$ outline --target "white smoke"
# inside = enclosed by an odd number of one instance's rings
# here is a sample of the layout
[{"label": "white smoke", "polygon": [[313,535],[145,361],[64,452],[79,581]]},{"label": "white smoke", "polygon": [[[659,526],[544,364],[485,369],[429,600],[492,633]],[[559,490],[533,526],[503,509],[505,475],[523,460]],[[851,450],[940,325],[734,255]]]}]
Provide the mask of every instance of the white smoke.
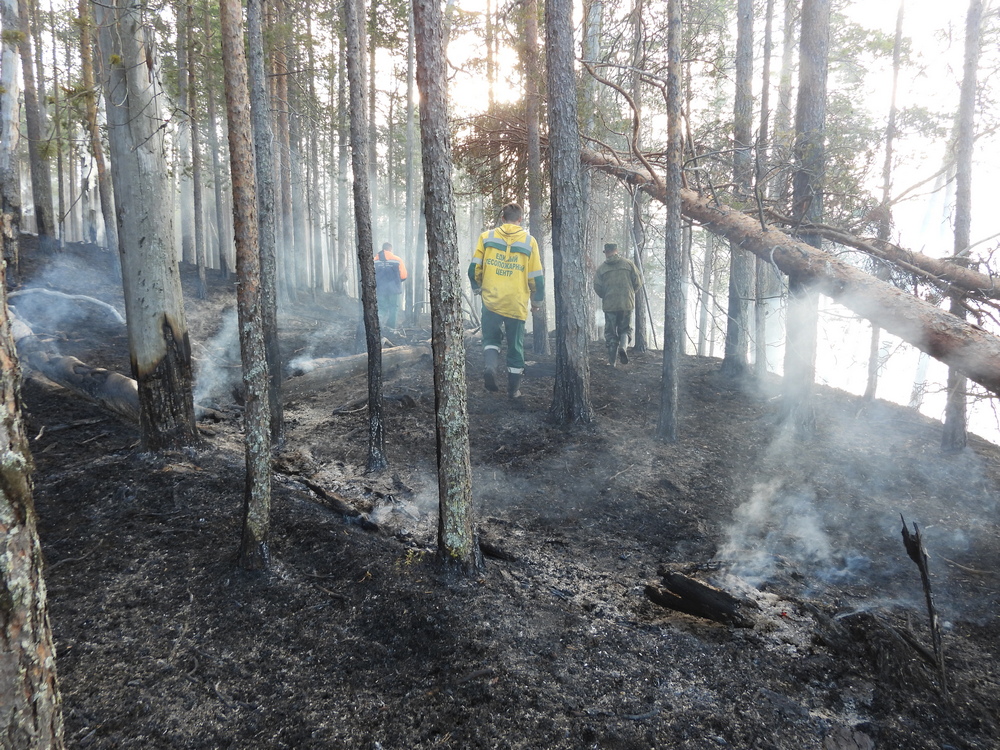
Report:
[{"label": "white smoke", "polygon": [[240,358],[240,347],[238,335],[238,318],[236,309],[231,307],[225,311],[222,322],[215,336],[196,350],[196,360],[194,398],[196,404],[207,404],[227,398],[232,389],[241,379]]}]

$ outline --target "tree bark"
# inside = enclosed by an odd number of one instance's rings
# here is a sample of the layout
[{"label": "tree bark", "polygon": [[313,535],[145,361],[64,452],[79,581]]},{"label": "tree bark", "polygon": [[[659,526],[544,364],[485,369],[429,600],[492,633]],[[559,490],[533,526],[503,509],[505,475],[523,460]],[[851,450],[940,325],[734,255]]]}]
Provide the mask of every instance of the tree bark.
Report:
[{"label": "tree bark", "polygon": [[18,17],[20,24],[19,46],[22,69],[24,111],[32,188],[36,229],[42,249],[48,249],[54,246],[56,241],[51,182],[49,163],[42,150],[44,123],[43,111],[36,86],[34,67],[35,60],[32,48],[31,17],[31,0],[21,0]]},{"label": "tree bark", "polygon": [[447,62],[444,43],[443,14],[438,0],[415,0],[413,7],[416,48],[417,81],[421,99],[420,115],[425,214],[427,226],[435,389],[439,500],[438,553],[445,562],[467,573],[482,569],[483,563],[473,531],[472,473],[469,442],[462,304],[462,281],[451,176],[452,162],[447,105]]},{"label": "tree bark", "polygon": [[3,457],[0,467],[0,565],[4,595],[0,597],[0,704],[3,708],[0,730],[4,746],[17,750],[59,750],[64,746],[61,699],[56,673],[55,652],[48,612],[46,587],[42,575],[42,552],[37,532],[31,480],[32,462],[20,409],[20,374],[8,316],[5,273],[0,265],[0,432],[0,447]]},{"label": "tree bark", "polygon": [[665,188],[666,194],[665,289],[663,362],[657,437],[667,442],[676,442],[679,437],[679,398],[680,364],[684,352],[686,308],[683,289],[684,259],[682,240],[681,200],[683,145],[681,131],[680,43],[681,33],[681,17],[680,0],[668,0],[667,67],[668,163]]},{"label": "tree bark", "polygon": [[368,355],[369,419],[369,434],[366,473],[383,471],[388,465],[384,450],[384,428],[382,394],[382,360],[381,339],[375,290],[374,247],[372,232],[372,206],[369,181],[368,148],[369,133],[364,100],[365,86],[362,60],[360,0],[345,0],[345,11],[347,46],[347,65],[350,99],[350,126],[357,253],[361,273],[362,309]]},{"label": "tree bark", "polygon": [[[0,190],[0,236],[2,240],[2,258],[9,275],[14,275],[14,282],[18,273],[21,224],[21,187],[18,154],[20,114],[20,86],[16,68],[18,56],[17,40],[5,33],[0,40],[2,55],[0,62],[0,88]],[[17,29],[19,25],[17,0],[0,0],[0,25],[5,29]]]},{"label": "tree bark", "polygon": [[[977,82],[981,42],[981,22],[984,4],[982,0],[970,0],[967,16],[963,77],[959,107],[956,140],[956,189],[954,229],[954,255],[964,265],[971,249],[972,176]],[[959,370],[950,368],[947,381],[947,399],[942,440],[942,449],[949,452],[958,452],[967,446],[966,380]],[[962,294],[952,293],[950,307],[951,312],[964,319],[967,313]]]},{"label": "tree bark", "polygon": [[[752,87],[753,39],[753,0],[737,0],[737,46],[735,68],[734,135],[734,182],[736,199],[740,202],[750,201],[752,173],[751,153],[753,96]],[[733,379],[743,378],[748,373],[749,331],[749,305],[752,287],[752,267],[749,253],[736,245],[731,244],[727,323],[722,373]]]},{"label": "tree bark", "polygon": [[220,0],[220,16],[233,194],[235,246],[238,279],[237,298],[245,402],[244,406],[246,471],[243,528],[238,560],[240,567],[249,570],[261,570],[269,565],[268,540],[271,502],[270,413],[268,406],[268,372],[263,330],[257,226],[257,201],[254,168],[254,151],[246,58],[244,50],[242,7],[239,0]]},{"label": "tree bark", "polygon": [[80,22],[81,71],[83,79],[87,126],[90,138],[91,153],[95,163],[97,174],[98,192],[105,231],[107,249],[119,258],[119,245],[110,172],[107,167],[104,156],[104,149],[99,126],[97,103],[97,94],[92,53],[93,47],[92,31],[93,21],[89,9],[90,3],[86,0],[80,0],[78,7]]},{"label": "tree bark", "polygon": [[588,324],[585,300],[589,294],[589,283],[585,276],[580,184],[580,152],[574,67],[572,10],[572,0],[548,0],[545,9],[549,117],[554,287],[556,311],[556,371],[554,392],[550,415],[557,424],[588,423],[594,418],[590,399],[590,378],[588,352]]},{"label": "tree bark", "polygon": [[131,0],[118,0],[110,5],[96,5],[101,33],[101,53],[107,62],[105,84],[112,173],[116,195],[130,198],[117,206],[132,371],[138,383],[141,433],[144,448],[155,451],[192,445],[198,441],[193,407],[191,350],[184,313],[179,271],[174,245],[173,204],[163,198],[173,194],[168,172],[161,103],[163,96],[151,27],[143,21],[142,7]]},{"label": "tree bark", "polygon": [[[538,0],[530,0],[524,5],[525,21],[525,36],[524,45],[526,128],[527,140],[528,200],[528,221],[529,231],[541,248],[543,233],[542,221],[543,209],[543,176],[541,154],[540,123],[540,102],[539,85],[542,74],[539,63],[538,36]],[[539,312],[532,314],[532,347],[535,354],[541,356],[550,355],[547,309],[547,300],[542,303]]]},{"label": "tree bark", "polygon": [[260,280],[262,300],[261,310],[269,377],[270,428],[272,440],[279,441],[284,433],[284,416],[281,389],[282,362],[278,337],[277,308],[277,265],[275,240],[273,131],[271,127],[264,58],[263,21],[262,0],[247,0],[247,26],[249,41],[248,65],[256,172]]}]

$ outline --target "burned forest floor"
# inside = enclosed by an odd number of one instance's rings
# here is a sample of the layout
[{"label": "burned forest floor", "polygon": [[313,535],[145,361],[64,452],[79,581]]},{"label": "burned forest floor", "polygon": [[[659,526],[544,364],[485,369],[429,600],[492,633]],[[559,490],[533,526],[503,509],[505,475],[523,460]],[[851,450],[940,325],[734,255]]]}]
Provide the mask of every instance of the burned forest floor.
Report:
[{"label": "burned forest floor", "polygon": [[[1000,448],[974,436],[962,454],[940,452],[940,424],[899,406],[817,387],[817,430],[812,437],[797,436],[779,423],[779,380],[735,382],[720,376],[718,359],[686,357],[680,387],[680,441],[671,445],[656,440],[662,358],[659,351],[633,352],[630,365],[609,368],[600,342],[590,352],[593,423],[562,429],[545,418],[553,391],[554,355],[529,355],[521,404],[483,390],[481,342],[473,330],[467,342],[468,399],[476,529],[487,553],[483,573],[463,580],[442,574],[436,562],[437,502],[433,381],[428,357],[385,374],[386,472],[367,476],[366,380],[361,374],[295,392],[285,403],[286,439],[275,451],[270,571],[244,574],[235,567],[244,491],[238,352],[234,350],[234,282],[211,273],[208,294],[199,300],[194,276],[185,271],[186,309],[198,374],[201,446],[157,456],[141,451],[137,427],[27,372],[21,396],[35,463],[35,494],[69,748],[354,748],[385,750],[503,748],[716,748],[806,750],[1000,749],[1000,516]],[[40,338],[91,365],[129,373],[126,329],[105,310],[84,300],[25,293],[10,300]],[[356,353],[357,301],[306,295],[283,307],[280,325],[285,361],[299,363]],[[42,287],[125,307],[110,257],[75,246],[46,257],[27,247],[15,289]],[[734,627],[657,606],[644,593],[672,571],[739,596],[752,627]],[[901,543],[902,521],[922,534],[941,631],[943,664],[935,657],[920,574]],[[430,331],[417,327],[387,336],[393,345],[426,345]]]}]

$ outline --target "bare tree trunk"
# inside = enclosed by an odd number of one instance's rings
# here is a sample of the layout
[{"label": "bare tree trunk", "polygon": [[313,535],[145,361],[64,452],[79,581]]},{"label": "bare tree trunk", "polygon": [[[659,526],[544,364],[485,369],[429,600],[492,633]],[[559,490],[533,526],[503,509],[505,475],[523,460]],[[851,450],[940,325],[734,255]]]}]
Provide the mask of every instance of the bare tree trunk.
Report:
[{"label": "bare tree trunk", "polygon": [[[956,140],[956,188],[954,230],[954,257],[961,263],[967,263],[971,243],[972,175],[978,69],[981,45],[981,28],[984,5],[983,0],[970,0],[966,23],[965,51]],[[949,452],[961,451],[967,444],[966,384],[964,374],[952,367],[948,372],[947,389],[948,394],[942,438],[942,449]],[[961,295],[953,293],[949,310],[963,320],[967,314]]]},{"label": "bare tree trunk", "polygon": [[276,125],[277,131],[276,135],[279,181],[278,186],[280,201],[281,254],[277,261],[280,267],[279,274],[284,279],[279,279],[280,288],[284,289],[286,298],[291,300],[295,299],[295,273],[294,260],[295,256],[291,177],[291,153],[288,90],[288,71],[287,60],[282,44],[277,44],[274,49],[274,106],[277,112]]},{"label": "bare tree trunk", "polygon": [[714,326],[713,315],[710,319],[710,308],[713,303],[713,284],[715,256],[715,236],[710,233],[705,233],[705,249],[701,280],[699,311],[699,335],[697,352],[699,356],[705,356],[708,351],[708,343],[710,338],[711,326]]},{"label": "bare tree trunk", "polygon": [[[538,0],[529,0],[525,6],[525,88],[528,174],[529,232],[539,245],[540,253],[542,242],[543,191],[540,134],[540,105],[539,84],[542,74],[539,63],[538,36]],[[543,300],[538,313],[532,313],[532,337],[534,354],[541,356],[548,355],[550,351],[547,323],[547,301]]]},{"label": "bare tree trunk", "polygon": [[89,10],[89,0],[78,0],[78,25],[80,32],[80,55],[86,125],[90,141],[90,152],[96,166],[98,193],[101,204],[102,217],[108,249],[117,255],[118,248],[115,215],[112,204],[110,179],[104,158],[104,150],[99,127],[93,57],[93,20]]},{"label": "bare tree trunk", "polygon": [[151,28],[142,18],[142,7],[129,0],[118,0],[112,5],[97,5],[103,59],[112,60],[105,82],[112,174],[116,196],[128,196],[129,211],[119,211],[119,234],[132,369],[139,390],[141,435],[144,448],[155,451],[198,443],[193,407],[191,353],[183,306],[179,270],[174,247],[173,204],[163,196],[172,195],[167,163],[161,104],[163,97]]},{"label": "bare tree trunk", "polygon": [[366,335],[366,345],[369,357],[368,386],[369,437],[366,473],[380,472],[389,466],[384,451],[384,421],[383,416],[381,339],[375,290],[375,278],[370,196],[368,182],[368,126],[365,115],[364,96],[365,85],[361,53],[361,15],[358,7],[363,0],[345,0],[345,11],[347,46],[347,66],[350,96],[350,123],[355,221],[357,236],[357,255],[361,273],[362,311]]},{"label": "bare tree trunk", "polygon": [[[737,0],[737,40],[734,115],[734,191],[738,202],[748,202],[751,196],[752,166],[751,154],[753,93],[752,87],[753,39],[753,0]],[[749,305],[753,279],[750,253],[731,243],[727,322],[724,355],[721,372],[732,379],[743,378],[748,372],[749,324]]]},{"label": "bare tree trunk", "polygon": [[190,112],[185,114],[183,110],[189,106],[189,54],[190,18],[186,11],[190,0],[181,0],[175,10],[177,17],[177,37],[176,42],[178,107],[177,128],[177,167],[178,199],[180,211],[181,258],[186,263],[196,267],[197,259],[193,231],[193,197],[191,173],[192,150],[190,124]]},{"label": "bare tree trunk", "polygon": [[274,166],[272,132],[265,72],[262,0],[247,0],[247,23],[249,46],[248,66],[256,171],[256,187],[261,297],[261,311],[265,349],[269,376],[270,437],[275,441],[280,440],[284,433],[283,404],[281,393],[282,362],[278,337],[277,308],[277,267],[275,243],[274,184]]},{"label": "bare tree trunk", "polygon": [[42,150],[44,121],[35,80],[31,25],[31,0],[21,0],[18,17],[21,34],[19,42],[22,70],[24,111],[32,188],[32,193],[35,223],[40,245],[44,250],[54,247],[56,243],[49,161]]},{"label": "bare tree trunk", "polygon": [[462,282],[451,177],[452,164],[447,105],[447,84],[442,11],[438,0],[414,0],[413,13],[416,46],[417,80],[420,93],[421,145],[430,270],[439,496],[438,552],[443,560],[469,574],[482,568],[482,560],[474,534],[472,484],[466,393],[465,351],[462,316]]},{"label": "bare tree trunk", "polygon": [[[347,81],[345,55],[341,53],[338,57],[338,103],[337,116],[338,126],[337,187],[338,193],[337,252],[339,275],[337,287],[345,296],[353,286],[351,282],[353,276],[351,258],[348,248],[349,240],[349,209],[347,176],[348,170],[348,149],[349,129],[347,119],[348,106]],[[346,43],[342,37],[341,44],[343,50]]]},{"label": "bare tree trunk", "polygon": [[[802,28],[800,44],[799,90],[796,114],[796,137],[795,152],[797,167],[793,177],[793,216],[800,221],[819,222],[822,216],[825,149],[826,86],[828,63],[831,0],[804,0],[802,12]],[[792,273],[789,278],[789,302],[786,317],[786,345],[785,349],[783,409],[785,418],[807,432],[815,428],[815,416],[812,401],[812,387],[815,376],[815,363],[819,292]],[[807,235],[802,239],[815,247],[820,247],[820,238]]]},{"label": "bare tree trunk", "polygon": [[197,76],[195,66],[195,55],[193,3],[189,0],[186,4],[188,35],[187,45],[188,71],[188,112],[190,136],[192,172],[193,224],[193,248],[198,270],[198,294],[200,299],[205,299],[207,295],[206,267],[207,263],[204,235],[204,223],[202,193],[202,163],[200,149],[199,120],[197,110]]},{"label": "bare tree trunk", "polygon": [[590,377],[588,351],[588,324],[585,300],[589,293],[589,283],[585,276],[580,186],[580,144],[577,113],[571,0],[548,0],[545,9],[550,147],[554,282],[556,313],[556,370],[554,394],[550,413],[556,424],[589,423],[593,417],[590,395]]},{"label": "bare tree trunk", "polygon": [[[0,663],[4,677],[0,682],[0,703],[3,707],[0,729],[4,747],[14,750],[59,750],[64,747],[61,697],[56,675],[55,652],[48,612],[46,586],[42,576],[43,558],[37,531],[31,479],[33,465],[20,408],[20,371],[15,352],[8,315],[5,273],[0,265],[0,433],[0,445],[4,458],[0,466],[0,515],[4,532],[0,536],[0,565],[4,595],[0,597]],[[10,19],[8,1],[4,0],[4,28]],[[10,59],[5,51],[5,68]]]},{"label": "bare tree trunk", "polygon": [[268,540],[271,502],[270,413],[268,406],[268,374],[262,322],[262,300],[257,240],[257,199],[255,187],[253,134],[251,126],[247,68],[243,37],[242,8],[239,0],[220,0],[220,19],[224,66],[233,197],[237,270],[239,281],[237,295],[245,405],[244,410],[246,465],[246,480],[242,539],[238,556],[239,566],[248,570],[261,570],[269,565]]},{"label": "bare tree trunk", "polygon": [[[21,187],[18,151],[20,132],[20,83],[17,73],[18,56],[17,41],[12,35],[2,35],[0,39],[2,54],[0,61],[0,145],[0,231],[3,265],[16,283],[19,263],[19,241],[21,229]],[[18,29],[19,25],[17,0],[0,0],[0,25],[5,29]]]},{"label": "bare tree trunk", "polygon": [[[207,93],[207,115],[209,123],[209,145],[212,157],[212,162],[218,261],[221,276],[228,281],[231,268],[229,261],[229,234],[225,230],[227,226],[224,209],[225,205],[222,170],[218,137],[218,121],[215,103],[215,85],[206,85]],[[208,11],[209,4],[206,4],[206,34],[211,28]]]},{"label": "bare tree trunk", "polygon": [[[407,49],[406,122],[405,186],[404,237],[404,258],[408,268],[414,273],[418,263],[414,239],[415,220],[417,211],[416,190],[417,173],[416,158],[417,137],[416,132],[416,113],[414,103],[415,67],[416,63],[414,17],[411,3],[408,17],[410,32]],[[412,279],[405,287],[406,295],[408,299],[405,309],[407,313],[406,319],[411,326],[415,326],[418,319],[416,301],[418,291]]]},{"label": "bare tree trunk", "polygon": [[[896,103],[901,59],[904,12],[904,1],[901,0],[897,15],[893,53],[893,80],[888,117],[885,134],[885,157],[883,165],[882,204],[880,208],[878,231],[878,239],[884,243],[890,239],[892,221],[890,204],[892,181],[892,167],[896,132],[897,110]],[[879,370],[881,366],[880,355],[881,329],[873,324],[871,331],[867,382],[863,398],[867,401],[874,400],[877,388]],[[884,263],[876,260],[877,266],[876,275],[880,278],[887,278],[887,269]]]},{"label": "bare tree trunk", "polygon": [[680,41],[681,33],[681,15],[680,0],[667,0],[668,26],[667,52],[668,56],[667,80],[668,158],[666,181],[666,216],[664,338],[662,376],[657,438],[669,442],[676,442],[679,437],[679,395],[680,367],[686,333],[685,317],[686,313],[683,289],[684,257],[682,242],[682,219],[680,193],[682,182],[683,142],[681,132],[681,90],[680,83],[681,61]]}]

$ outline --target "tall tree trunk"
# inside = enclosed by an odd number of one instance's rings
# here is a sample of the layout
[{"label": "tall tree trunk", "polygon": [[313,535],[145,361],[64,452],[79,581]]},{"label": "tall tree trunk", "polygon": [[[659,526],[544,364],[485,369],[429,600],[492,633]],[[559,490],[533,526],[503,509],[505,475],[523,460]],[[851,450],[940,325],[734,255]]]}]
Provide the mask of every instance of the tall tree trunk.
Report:
[{"label": "tall tree trunk", "polygon": [[[751,158],[753,93],[752,88],[753,36],[753,0],[737,0],[737,38],[734,115],[734,193],[738,203],[749,202],[753,172]],[[749,323],[749,303],[752,285],[752,267],[750,254],[737,245],[730,244],[730,264],[726,334],[722,373],[733,379],[743,378],[748,372]]]},{"label": "tall tree trunk", "polygon": [[550,147],[554,282],[556,313],[556,371],[554,393],[550,414],[557,424],[592,421],[593,416],[589,389],[588,326],[585,299],[589,293],[589,283],[585,277],[580,186],[580,143],[578,127],[571,0],[548,0],[545,9]]},{"label": "tall tree trunk", "polygon": [[[230,272],[229,253],[230,234],[226,230],[227,225],[223,184],[223,177],[218,136],[218,121],[215,102],[215,91],[214,80],[208,79],[206,83],[208,130],[209,138],[208,142],[212,158],[212,162],[218,265],[222,278],[228,281]],[[211,45],[212,33],[210,3],[205,3],[204,25],[207,43]],[[210,68],[206,66],[205,75],[209,76]]]},{"label": "tall tree trunk", "polygon": [[[349,154],[348,150],[349,130],[347,119],[348,103],[346,66],[345,55],[341,53],[338,57],[338,107],[337,111],[338,129],[337,184],[338,194],[337,247],[338,267],[340,272],[339,287],[343,294],[347,294],[349,289],[353,290],[352,271],[353,265],[348,251],[350,211],[348,197],[348,168]],[[346,45],[346,41],[342,37],[341,42],[342,50]]]},{"label": "tall tree trunk", "polygon": [[382,391],[382,362],[381,339],[375,290],[374,256],[370,198],[368,182],[368,130],[364,100],[365,84],[361,53],[361,14],[358,7],[364,0],[346,0],[347,67],[350,97],[350,125],[357,253],[361,276],[362,308],[369,362],[368,375],[368,390],[369,434],[366,473],[383,471],[388,465],[384,450],[384,425]]},{"label": "tall tree trunk", "polygon": [[699,310],[699,335],[697,352],[699,356],[705,356],[708,352],[708,348],[712,327],[714,327],[714,315],[710,316],[710,309],[713,303],[713,283],[715,256],[715,235],[705,232],[705,249],[701,280]]},{"label": "tall tree trunk", "polygon": [[[279,288],[284,290],[285,295],[290,301],[295,298],[294,236],[291,176],[291,152],[288,92],[288,65],[283,46],[280,42],[274,46],[274,106],[277,112],[276,125],[277,130],[276,137],[278,162],[280,207],[281,254],[278,260],[279,268]],[[275,10],[283,11],[287,5],[283,4]]]},{"label": "tall tree trunk", "polygon": [[278,337],[277,308],[277,267],[275,241],[274,184],[274,157],[264,56],[262,0],[247,0],[247,24],[249,47],[248,67],[256,172],[256,187],[261,297],[261,313],[264,335],[264,343],[269,376],[268,396],[269,400],[271,437],[277,442],[284,435],[283,402],[281,395],[281,377],[283,369]]},{"label": "tall tree trunk", "polygon": [[271,501],[270,412],[268,405],[268,376],[263,329],[257,227],[257,199],[255,187],[253,134],[251,125],[247,67],[243,38],[242,7],[239,0],[220,0],[220,20],[224,67],[233,198],[237,274],[239,279],[237,297],[245,403],[244,410],[246,473],[243,531],[238,557],[240,567],[249,570],[259,570],[267,567],[269,562],[268,539]]},{"label": "tall tree trunk", "polygon": [[[542,239],[543,194],[540,127],[540,102],[539,85],[542,75],[539,63],[538,34],[538,0],[528,0],[524,10],[526,18],[524,47],[525,59],[525,91],[528,177],[529,231],[538,243],[541,252]],[[547,301],[543,300],[538,313],[532,313],[532,328],[533,350],[536,355],[543,356],[550,354],[549,339],[547,325]]]},{"label": "tall tree trunk", "polygon": [[[414,235],[417,204],[416,199],[417,182],[416,151],[417,142],[416,129],[416,109],[414,105],[414,93],[416,60],[415,55],[415,34],[412,4],[408,16],[410,31],[407,48],[406,121],[405,188],[404,235],[404,260],[411,272],[415,272],[418,262],[414,241]],[[418,291],[411,278],[410,284],[404,286],[408,300],[405,309],[408,314],[406,319],[411,326],[416,326],[418,321],[418,309],[416,303]]]},{"label": "tall tree trunk", "polygon": [[680,82],[681,60],[680,40],[681,36],[681,15],[680,0],[667,0],[668,24],[667,52],[668,56],[667,80],[668,158],[666,181],[666,216],[664,337],[660,408],[656,437],[668,442],[677,442],[679,435],[679,396],[680,366],[686,335],[685,302],[683,290],[684,258],[682,243],[681,187],[682,183],[683,142],[681,132],[681,91]]},{"label": "tall tree trunk", "polygon": [[[643,148],[640,114],[642,109],[643,97],[641,82],[641,72],[645,66],[643,16],[643,0],[633,0],[631,25],[632,29],[632,68],[630,75],[631,95],[635,109],[636,124],[634,131],[632,149],[639,154]],[[644,273],[645,239],[645,228],[643,223],[644,205],[647,201],[647,195],[639,191],[630,191],[630,231],[632,250],[632,257],[635,263]],[[647,314],[648,303],[645,285],[636,290],[634,316],[634,349],[638,352],[644,352],[648,349]]]},{"label": "tall tree trunk", "polygon": [[152,27],[144,22],[141,6],[133,0],[118,0],[112,5],[96,5],[102,57],[108,61],[105,88],[112,174],[116,196],[128,196],[128,206],[118,205],[119,233],[132,370],[138,386],[143,447],[153,451],[190,445],[199,441],[194,416],[190,341],[185,320],[179,270],[174,247],[173,203],[163,197],[171,195],[161,103],[163,99],[156,53],[152,40]]},{"label": "tall tree trunk", "polygon": [[[766,1],[761,93],[761,110],[756,147],[755,171],[753,188],[758,199],[762,199],[768,190],[767,182],[770,105],[771,58],[773,49],[773,21],[775,0]],[[767,310],[780,287],[780,278],[769,263],[755,256],[754,263],[755,292],[754,297],[754,375],[760,381],[768,372],[767,353],[768,349]]]},{"label": "tall tree trunk", "polygon": [[[0,152],[0,236],[2,240],[2,252],[3,266],[13,282],[17,281],[19,261],[19,243],[21,228],[21,186],[18,150],[20,135],[20,82],[17,74],[18,56],[17,40],[14,35],[0,35],[0,48],[2,55],[0,62]],[[0,0],[0,25],[5,29],[18,29],[19,25],[17,0]]]},{"label": "tall tree trunk", "polygon": [[[972,185],[973,152],[975,132],[975,116],[978,70],[981,45],[981,31],[984,0],[970,0],[966,21],[965,50],[956,139],[956,183],[954,221],[954,255],[959,263],[966,263],[970,252],[971,236]],[[964,375],[953,367],[948,373],[947,386],[947,399],[941,449],[950,452],[963,450],[967,444],[966,384]],[[949,311],[963,319],[967,316],[964,301],[960,294],[952,294]]]},{"label": "tall tree trunk", "polygon": [[31,178],[35,224],[40,246],[45,250],[55,246],[56,242],[49,161],[42,148],[44,137],[44,121],[38,91],[36,87],[31,25],[31,0],[21,0],[18,17],[21,34],[19,45],[22,69],[24,112]]},{"label": "tall tree trunk", "polygon": [[[584,256],[585,272],[588,278],[593,278],[600,260],[595,260],[600,243],[596,238],[597,229],[594,214],[590,208],[594,198],[592,194],[594,188],[589,170],[581,170],[581,195],[583,202],[583,214],[585,218],[584,237],[584,247],[588,249]],[[601,58],[601,41],[603,22],[603,0],[584,0],[584,15],[583,54],[585,60],[596,62]],[[596,128],[596,115],[598,111],[598,89],[596,80],[591,76],[585,76],[581,82],[583,90],[581,99],[584,103],[584,110],[582,114],[582,133],[587,136],[594,135]],[[598,339],[597,317],[595,313],[595,301],[592,295],[586,297],[586,314],[588,322],[588,339]],[[542,78],[540,72],[537,77],[540,84]],[[537,5],[537,0],[531,0],[532,5]]]},{"label": "tall tree trunk", "polygon": [[[378,0],[370,0],[367,28],[361,27],[361,37],[363,46],[367,46],[368,59],[367,74],[368,96],[367,100],[368,112],[367,123],[369,128],[366,141],[368,150],[367,158],[372,227],[373,233],[377,228],[377,219],[382,198],[379,192],[378,177],[378,164],[377,145],[378,141],[377,118],[377,88],[377,62],[376,58],[377,42],[375,31],[380,4]],[[360,8],[361,18],[365,18],[364,11],[364,2]]]},{"label": "tall tree trunk", "polygon": [[[799,221],[819,223],[823,214],[823,189],[825,162],[825,146],[826,91],[831,0],[805,0],[802,9],[802,27],[800,45],[799,90],[796,112],[796,170],[793,176],[793,216]],[[812,402],[812,387],[815,376],[815,365],[819,294],[811,284],[793,274],[789,279],[789,301],[786,317],[786,341],[784,367],[784,417],[808,433],[816,426]],[[804,235],[803,240],[816,248],[822,245],[817,235]]]},{"label": "tall tree trunk", "polygon": [[[58,64],[53,64],[52,69],[53,76],[52,99],[54,114],[52,118],[52,132],[48,143],[50,152],[54,150],[56,157],[56,177],[57,197],[54,218],[57,233],[60,243],[66,242],[66,224],[67,206],[65,193],[63,151],[64,143],[62,128],[62,120],[60,110],[60,93],[61,89]],[[51,0],[49,6],[49,29],[52,39],[53,57],[58,46],[55,29],[55,19]],[[67,138],[67,145],[72,143],[72,138]],[[53,150],[51,146],[54,139],[55,146]],[[40,32],[37,37],[42,38]],[[37,47],[41,49],[41,44]]]},{"label": "tall tree trunk", "polygon": [[[784,0],[782,44],[782,60],[779,74],[778,103],[775,120],[774,141],[777,158],[783,164],[791,164],[791,145],[794,139],[793,127],[793,106],[792,102],[793,90],[795,38],[799,20],[797,0]],[[778,205],[786,209],[790,201],[791,187],[789,176],[791,169],[783,169],[780,174],[780,181],[775,192]]]},{"label": "tall tree trunk", "polygon": [[[890,204],[892,181],[892,167],[896,132],[897,110],[896,105],[902,46],[902,38],[905,1],[901,0],[897,15],[893,52],[893,79],[889,110],[885,134],[885,156],[883,164],[882,202],[880,208],[877,238],[884,243],[890,239],[892,221]],[[881,329],[874,324],[871,329],[867,383],[863,397],[866,402],[874,400],[877,389],[879,371],[882,364],[880,354]],[[876,275],[880,278],[887,278],[888,270],[885,263],[876,260],[877,265]]]},{"label": "tall tree trunk", "polygon": [[483,567],[473,529],[472,475],[469,443],[462,305],[463,291],[451,175],[452,163],[447,106],[447,76],[441,5],[435,0],[414,0],[413,13],[416,46],[417,80],[421,97],[420,124],[426,223],[429,229],[428,251],[430,271],[431,307],[435,394],[439,500],[438,551],[444,561],[470,573]]},{"label": "tall tree trunk", "polygon": [[177,16],[177,37],[176,41],[177,71],[177,107],[180,111],[177,120],[177,176],[182,260],[193,267],[197,262],[193,231],[193,194],[191,180],[191,158],[192,152],[189,112],[187,117],[183,110],[189,106],[188,86],[189,76],[189,44],[188,39],[191,32],[187,10],[190,0],[182,0],[175,9]]},{"label": "tall tree trunk", "polygon": [[[0,662],[3,678],[0,682],[0,703],[3,707],[0,735],[4,738],[3,746],[14,749],[59,750],[64,747],[61,697],[56,674],[55,651],[48,611],[46,586],[42,576],[43,558],[37,531],[31,477],[33,463],[21,414],[20,373],[8,315],[5,272],[0,264],[0,427],[0,448],[4,456],[0,469],[0,562],[3,595],[0,599]],[[8,25],[11,0],[4,0],[3,19],[5,29]],[[5,68],[10,59],[5,51]]]},{"label": "tall tree trunk", "polygon": [[195,55],[193,3],[188,0],[186,8],[188,34],[187,39],[187,72],[188,112],[191,154],[192,176],[191,180],[193,207],[193,252],[196,260],[198,272],[198,294],[200,299],[205,299],[207,295],[206,267],[207,263],[205,248],[202,191],[202,167],[200,149],[199,123],[197,109],[197,75],[195,67]]}]

